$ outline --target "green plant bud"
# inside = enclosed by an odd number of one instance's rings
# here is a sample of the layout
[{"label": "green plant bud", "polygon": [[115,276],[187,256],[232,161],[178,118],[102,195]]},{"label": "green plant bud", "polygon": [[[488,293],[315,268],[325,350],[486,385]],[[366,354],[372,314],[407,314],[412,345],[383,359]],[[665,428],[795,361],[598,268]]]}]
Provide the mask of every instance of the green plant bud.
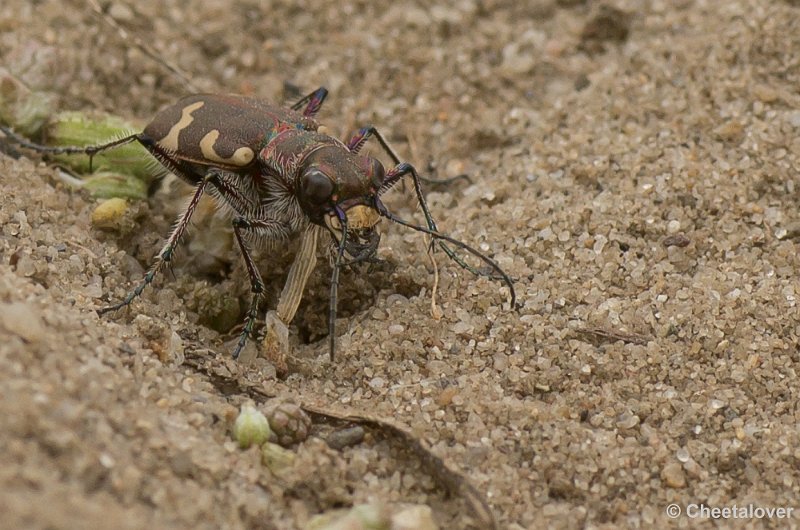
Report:
[{"label": "green plant bud", "polygon": [[89,191],[93,198],[125,198],[135,200],[143,200],[147,198],[147,183],[140,179],[134,176],[114,173],[105,171],[101,171],[93,174],[83,181],[83,187]]},{"label": "green plant bud", "polygon": [[[129,135],[138,130],[135,126],[116,116],[93,112],[61,112],[52,117],[44,128],[43,135],[46,146],[85,146],[101,144]],[[53,156],[54,160],[78,173],[86,174],[92,171],[105,171],[134,176],[148,183],[159,175],[152,157],[137,141],[98,153],[92,157],[74,154]]]},{"label": "green plant bud", "polygon": [[269,439],[270,435],[270,429],[268,421],[264,414],[248,403],[242,406],[242,407],[233,427],[233,435],[240,447],[244,449],[248,448],[252,445],[261,445]]}]

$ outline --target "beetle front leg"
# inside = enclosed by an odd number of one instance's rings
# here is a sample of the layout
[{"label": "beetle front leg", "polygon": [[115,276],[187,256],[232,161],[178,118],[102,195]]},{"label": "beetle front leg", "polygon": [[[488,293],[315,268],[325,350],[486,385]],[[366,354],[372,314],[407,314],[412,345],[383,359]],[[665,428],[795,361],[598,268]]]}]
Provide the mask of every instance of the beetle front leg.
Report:
[{"label": "beetle front leg", "polygon": [[414,167],[410,164],[406,163],[402,163],[399,157],[382,135],[375,127],[370,125],[362,128],[348,141],[347,146],[350,151],[357,154],[370,137],[374,137],[392,160],[396,167],[387,172],[382,189],[389,189],[405,175],[410,174],[413,180],[416,196],[425,216],[428,227],[432,230],[436,231],[437,229],[422,192],[419,175]]},{"label": "beetle front leg", "polygon": [[[351,152],[358,152],[364,144],[370,137],[374,137],[396,165],[393,169],[389,170],[386,174],[382,190],[386,190],[390,188],[404,176],[408,174],[411,175],[416,196],[425,217],[428,228],[434,231],[438,230],[424,196],[421,185],[422,179],[412,164],[401,162],[398,156],[380,132],[374,126],[368,126],[360,129],[350,140],[346,145]],[[478,276],[486,276],[486,274],[471,266],[462,259],[446,244],[440,240],[439,245],[449,258],[456,262],[461,267]]]},{"label": "beetle front leg", "polygon": [[[347,144],[348,149],[354,153],[358,153],[369,138],[373,136],[377,139],[383,149],[390,157],[395,165],[399,165],[401,162],[398,156],[388,143],[383,136],[375,127],[370,125],[362,128],[350,138]],[[457,180],[463,179],[470,180],[466,173],[452,177],[443,179],[434,179],[418,176],[417,177],[420,181],[424,181],[428,184],[448,184]]]},{"label": "beetle front leg", "polygon": [[[394,168],[388,171],[386,175],[384,187],[388,188],[407,174],[411,174],[417,198],[425,217],[429,230],[438,231],[438,229],[423,195],[419,176],[415,168],[411,165],[407,163],[400,163]],[[444,251],[446,255],[464,269],[477,276],[488,276],[490,275],[473,267],[467,263],[460,257],[443,241],[439,240],[438,243],[440,248]],[[433,246],[433,239],[429,245]]]}]

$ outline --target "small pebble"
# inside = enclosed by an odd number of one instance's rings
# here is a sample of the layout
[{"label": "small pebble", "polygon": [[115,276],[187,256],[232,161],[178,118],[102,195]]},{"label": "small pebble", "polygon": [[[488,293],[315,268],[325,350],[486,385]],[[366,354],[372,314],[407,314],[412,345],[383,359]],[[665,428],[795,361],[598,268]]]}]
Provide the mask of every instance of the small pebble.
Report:
[{"label": "small pebble", "polygon": [[391,520],[391,530],[436,530],[439,528],[434,519],[432,511],[430,507],[425,505],[416,505],[404,509],[392,515]]},{"label": "small pebble", "polygon": [[353,506],[348,510],[338,509],[329,511],[311,518],[305,526],[305,530],[389,530],[394,528],[390,520],[390,512],[388,506],[378,502]]},{"label": "small pebble", "polygon": [[31,304],[22,302],[14,302],[10,303],[0,303],[0,326],[8,331],[20,337],[29,343],[38,342],[44,338],[45,329],[41,319],[39,311],[34,308]]},{"label": "small pebble", "polygon": [[680,222],[676,220],[670,220],[667,225],[667,232],[670,234],[676,234],[680,231],[681,227]]},{"label": "small pebble", "polygon": [[385,379],[380,377],[375,377],[368,383],[370,387],[376,390],[379,390],[385,387]]},{"label": "small pebble", "polygon": [[359,444],[363,441],[365,434],[363,427],[359,426],[353,426],[353,427],[342,429],[334,432],[329,435],[326,440],[328,446],[334,449],[339,450]]},{"label": "small pebble", "polygon": [[800,111],[793,111],[788,114],[788,120],[790,124],[791,125],[796,128],[800,128]]},{"label": "small pebble", "polygon": [[616,423],[617,427],[621,429],[626,430],[631,429],[635,427],[639,424],[640,420],[638,416],[629,414],[622,414],[618,419]]},{"label": "small pebble", "polygon": [[681,247],[685,247],[689,245],[691,241],[688,237],[683,234],[678,234],[667,236],[663,241],[663,246],[667,247],[674,246]]},{"label": "small pebble", "polygon": [[662,469],[661,476],[662,479],[668,487],[678,489],[686,487],[686,481],[685,474],[680,464],[672,462],[668,464]]},{"label": "small pebble", "polygon": [[125,22],[133,20],[135,16],[131,8],[124,4],[119,2],[113,2],[108,9],[108,14],[114,19],[118,21]]},{"label": "small pebble", "polygon": [[91,214],[91,222],[94,227],[102,229],[114,229],[118,227],[120,222],[127,210],[128,206],[126,199],[116,198],[112,198],[101,202]]}]

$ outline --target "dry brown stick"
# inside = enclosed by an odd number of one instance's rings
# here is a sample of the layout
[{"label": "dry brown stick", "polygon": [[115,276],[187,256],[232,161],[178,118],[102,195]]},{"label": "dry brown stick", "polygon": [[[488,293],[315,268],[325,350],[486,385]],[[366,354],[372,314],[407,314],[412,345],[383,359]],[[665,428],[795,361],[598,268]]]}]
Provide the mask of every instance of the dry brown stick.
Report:
[{"label": "dry brown stick", "polygon": [[449,466],[443,459],[434,454],[423,440],[414,436],[408,429],[392,421],[376,417],[352,413],[339,413],[326,408],[309,405],[300,405],[311,416],[327,421],[333,421],[354,423],[390,438],[398,440],[407,449],[417,456],[434,479],[442,487],[451,495],[463,498],[471,510],[478,527],[482,529],[493,530],[497,529],[497,523],[493,513],[486,500],[480,493],[469,481],[465,475]]},{"label": "dry brown stick", "polygon": [[[496,530],[498,526],[492,510],[483,495],[472,485],[464,474],[449,465],[432,451],[426,442],[415,436],[405,427],[393,421],[357,413],[351,411],[343,412],[311,404],[300,404],[301,408],[319,423],[350,423],[359,425],[383,437],[396,440],[404,448],[417,457],[423,465],[421,469],[428,472],[439,486],[446,490],[449,494],[464,500],[469,508],[478,528],[489,530]],[[216,373],[207,366],[207,357],[198,352],[187,350],[184,364],[209,378],[210,382],[219,388],[223,388],[226,395],[232,394],[235,389],[257,402],[277,397],[254,384],[244,383],[234,376]]]}]

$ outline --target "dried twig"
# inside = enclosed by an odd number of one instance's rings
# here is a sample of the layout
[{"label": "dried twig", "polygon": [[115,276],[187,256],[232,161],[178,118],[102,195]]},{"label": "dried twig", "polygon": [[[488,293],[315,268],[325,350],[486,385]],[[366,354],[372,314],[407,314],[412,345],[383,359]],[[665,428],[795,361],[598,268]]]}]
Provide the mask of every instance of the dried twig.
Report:
[{"label": "dried twig", "polygon": [[[373,436],[396,441],[405,450],[419,459],[422,464],[419,469],[430,474],[437,484],[451,495],[463,499],[469,508],[478,528],[489,530],[496,530],[498,526],[492,511],[483,495],[472,485],[464,474],[449,465],[432,451],[426,442],[412,434],[407,428],[393,421],[350,411],[343,412],[311,404],[300,404],[301,408],[310,415],[316,423],[338,424],[347,423],[358,425],[372,432]],[[276,397],[255,384],[243,381],[234,375],[224,375],[213,370],[207,362],[208,358],[196,351],[186,351],[185,364],[206,376],[225,396],[238,393],[244,394],[257,403]]]}]

